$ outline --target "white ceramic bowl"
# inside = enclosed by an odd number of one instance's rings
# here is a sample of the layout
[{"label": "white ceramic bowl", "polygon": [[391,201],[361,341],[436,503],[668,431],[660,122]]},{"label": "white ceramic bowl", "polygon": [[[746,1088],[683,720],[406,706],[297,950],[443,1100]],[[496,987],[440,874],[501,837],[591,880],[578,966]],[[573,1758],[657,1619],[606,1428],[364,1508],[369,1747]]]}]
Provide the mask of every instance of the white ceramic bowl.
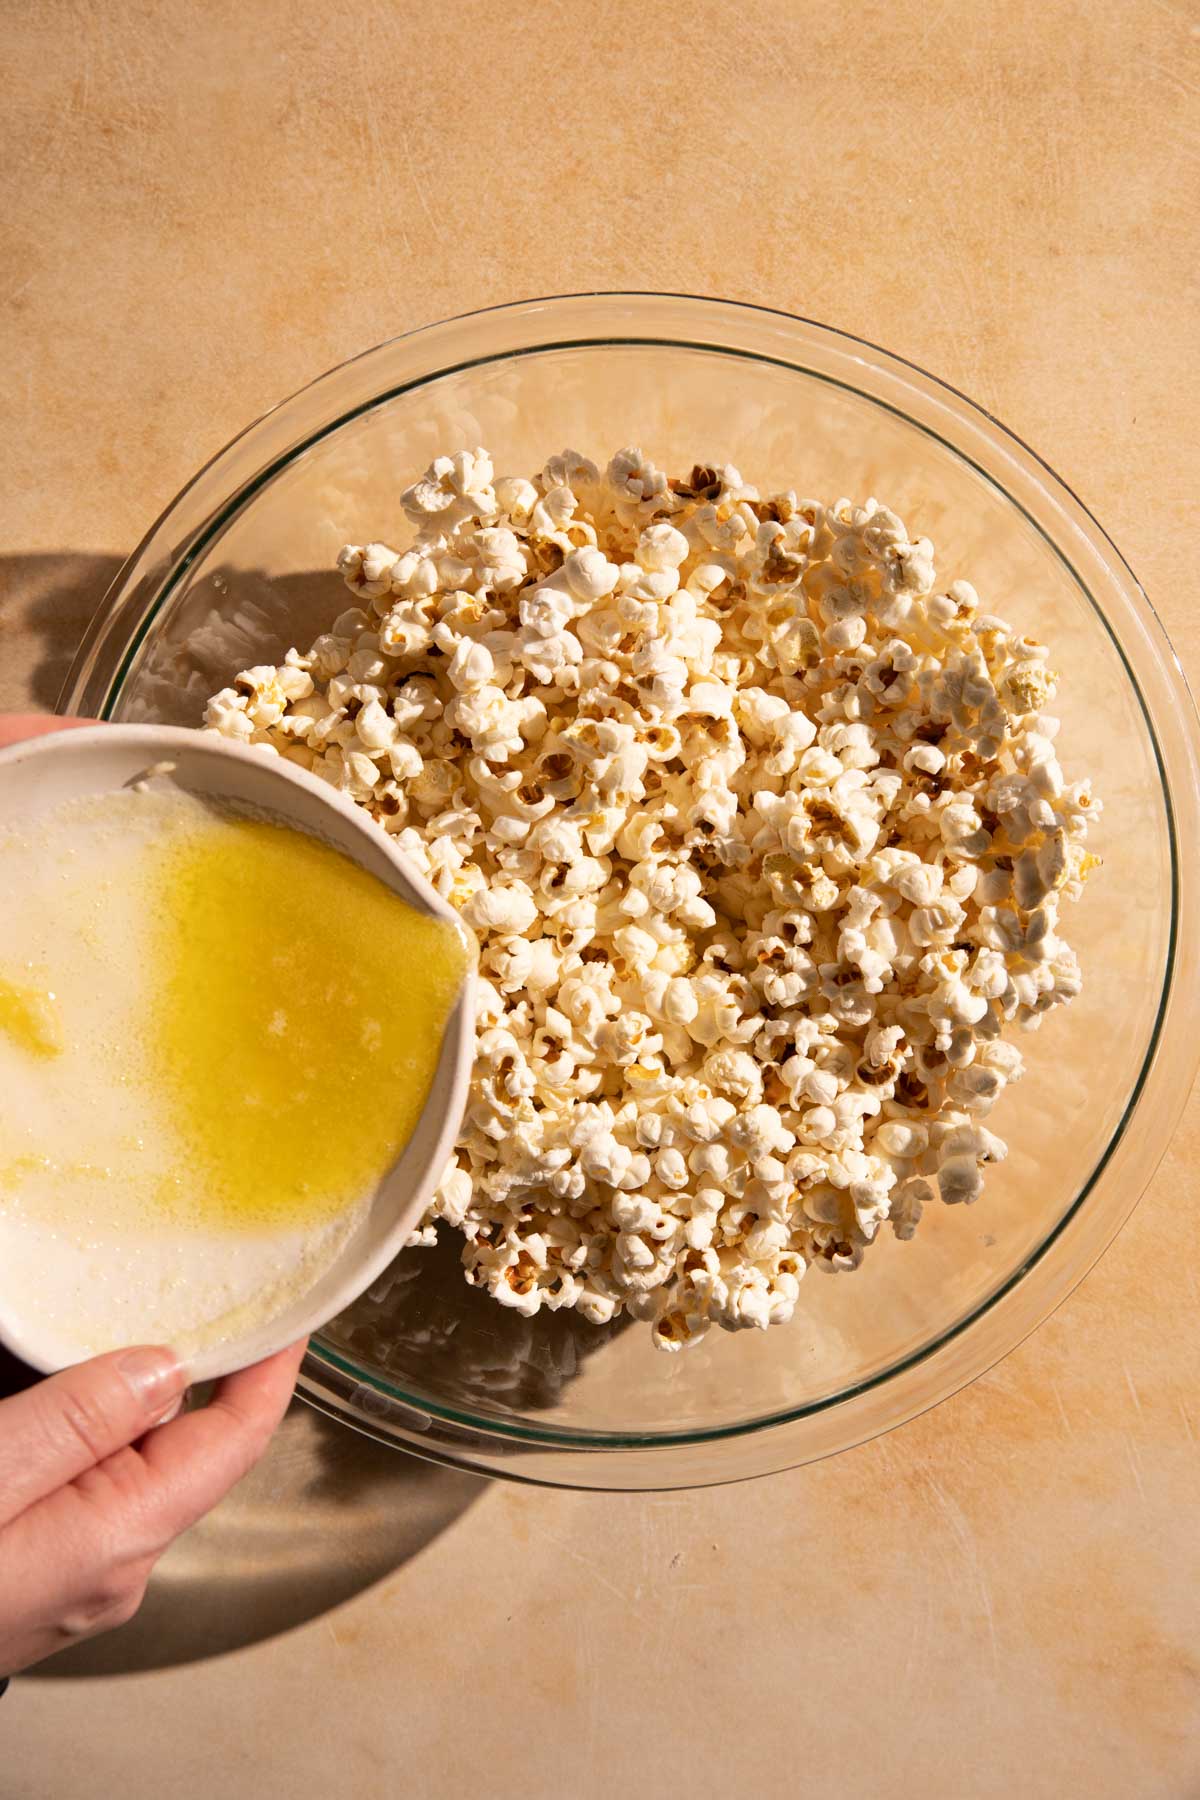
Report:
[{"label": "white ceramic bowl", "polygon": [[[364,813],[322,781],[273,757],[184,729],[163,726],[107,725],[55,733],[19,743],[0,753],[0,827],[32,822],[69,798],[104,794],[126,786],[157,764],[173,764],[168,779],[196,796],[249,809],[314,836],[341,852],[416,909],[457,925],[454,913]],[[317,1281],[277,1314],[197,1355],[190,1366],[194,1380],[210,1379],[260,1359],[320,1327],[367,1289],[396,1254],[424,1211],[454,1143],[465,1103],[474,1045],[474,975],[469,971],[444,1033],[434,1081],[417,1127],[398,1160],[377,1186],[361,1225]],[[31,1366],[49,1372],[78,1359],[58,1340],[50,1323],[14,1325],[0,1269],[0,1341]]]}]

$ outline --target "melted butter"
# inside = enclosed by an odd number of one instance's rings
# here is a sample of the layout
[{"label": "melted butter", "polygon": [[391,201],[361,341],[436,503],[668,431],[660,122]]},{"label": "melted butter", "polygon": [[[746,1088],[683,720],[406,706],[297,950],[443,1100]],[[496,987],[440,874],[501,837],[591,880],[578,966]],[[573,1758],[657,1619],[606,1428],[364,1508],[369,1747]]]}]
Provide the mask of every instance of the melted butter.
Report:
[{"label": "melted butter", "polygon": [[62,1045],[55,994],[50,991],[14,982],[0,974],[0,1031],[20,1050],[34,1057],[47,1059],[61,1055]]},{"label": "melted butter", "polygon": [[42,1173],[52,1168],[51,1159],[42,1156],[24,1155],[0,1165],[0,1194],[17,1191],[21,1183],[30,1176]]},{"label": "melted butter", "polygon": [[469,952],[455,927],[418,912],[339,853],[297,831],[264,823],[226,819],[168,845],[155,863],[156,899],[147,1047],[152,1073],[187,1161],[179,1180],[159,1185],[158,1204],[176,1217],[202,1210],[204,1222],[224,1226],[322,1225],[369,1191],[398,1157],[417,1123],[433,1080],[445,1026],[468,968]]}]

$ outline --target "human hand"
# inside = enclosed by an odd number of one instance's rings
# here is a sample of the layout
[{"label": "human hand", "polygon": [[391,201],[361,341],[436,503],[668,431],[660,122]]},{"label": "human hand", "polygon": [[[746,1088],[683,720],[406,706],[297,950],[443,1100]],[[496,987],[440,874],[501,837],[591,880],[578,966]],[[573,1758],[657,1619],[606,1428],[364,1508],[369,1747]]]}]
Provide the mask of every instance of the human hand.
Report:
[{"label": "human hand", "polygon": [[34,714],[0,714],[0,749],[23,740],[63,730],[95,724],[95,720]]},{"label": "human hand", "polygon": [[187,1385],[187,1372],[169,1348],[143,1347],[115,1352],[70,1368],[0,1402],[0,1676],[6,1676],[79,1640],[128,1621],[139,1607],[150,1571],[167,1546],[220,1500],[261,1457],[291,1398],[304,1342],[223,1380],[205,1408],[172,1418]]}]

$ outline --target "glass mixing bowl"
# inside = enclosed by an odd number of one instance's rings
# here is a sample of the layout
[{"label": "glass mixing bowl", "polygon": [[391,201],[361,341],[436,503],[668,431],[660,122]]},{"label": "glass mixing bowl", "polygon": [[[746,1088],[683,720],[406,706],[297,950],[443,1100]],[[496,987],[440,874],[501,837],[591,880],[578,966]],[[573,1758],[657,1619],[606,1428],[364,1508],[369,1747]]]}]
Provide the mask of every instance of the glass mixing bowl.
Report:
[{"label": "glass mixing bowl", "polygon": [[767,1332],[714,1333],[682,1356],[656,1353],[643,1326],[597,1328],[561,1313],[525,1320],[464,1285],[452,1233],[433,1250],[406,1251],[384,1281],[313,1340],[300,1385],[311,1402],[363,1430],[423,1454],[497,1475],[604,1489],[685,1486],[749,1477],[830,1453],[901,1422],[959,1387],[1013,1347],[1067,1294],[1117,1231],[1149,1179],[1186,1097],[1195,1058],[1197,777],[1195,717],[1173,652],[1128,566],[1082,505],[1039,459],[975,406],[902,360],[817,324],[737,304],[647,294],[579,296],[519,304],[442,323],[377,348],[325,376],[251,427],[203,470],[168,509],[120,573],[82,647],[63,702],[72,712],[198,724],[206,697],[243,667],[307,643],[345,604],[333,563],[341,543],[398,532],[398,490],[443,449],[486,444],[501,470],[530,472],[567,444],[599,459],[633,441],[669,470],[729,459],[762,488],[788,486],[824,497],[878,495],[936,544],[941,578],[969,577],[988,606],[1052,646],[1067,769],[1092,777],[1105,808],[1094,846],[1105,860],[1068,924],[1086,976],[1082,997],[1022,1042],[1029,1073],[1003,1097],[991,1122],[1011,1146],[975,1207],[930,1207],[912,1242],[883,1238],[852,1277],[807,1276],[795,1321]]}]

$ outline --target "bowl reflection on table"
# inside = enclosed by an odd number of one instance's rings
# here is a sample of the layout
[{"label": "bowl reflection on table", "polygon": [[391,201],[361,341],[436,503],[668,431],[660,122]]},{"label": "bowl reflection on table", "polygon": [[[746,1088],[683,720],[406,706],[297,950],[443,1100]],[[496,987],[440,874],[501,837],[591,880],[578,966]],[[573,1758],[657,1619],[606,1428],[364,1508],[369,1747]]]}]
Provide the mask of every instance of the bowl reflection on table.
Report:
[{"label": "bowl reflection on table", "polygon": [[1011,1146],[974,1208],[931,1207],[911,1243],[885,1236],[852,1277],[808,1273],[794,1323],[766,1332],[716,1333],[679,1357],[656,1353],[643,1326],[608,1331],[547,1314],[526,1322],[461,1283],[454,1244],[404,1254],[390,1289],[341,1317],[315,1342],[302,1379],[310,1399],[366,1430],[435,1457],[518,1478],[609,1487],[668,1486],[740,1478],[822,1455],[900,1422],[968,1380],[1010,1348],[1064,1296],[1114,1235],[1150,1176],[1190,1085],[1198,968],[1178,952],[1194,903],[1198,833],[1195,718],[1170,648],[1127,566],[1083,507],[1040,461],[979,410],[906,363],[820,326],[743,306],[663,296],[599,295],[499,308],[398,339],[324,377],[246,432],[183,492],[120,575],[79,657],[67,695],[73,710],[198,724],[206,696],[244,667],[305,643],[343,607],[333,560],[344,541],[404,536],[397,493],[441,449],[486,444],[501,471],[531,472],[567,444],[599,459],[633,441],[671,471],[729,459],[761,487],[886,501],[937,546],[940,579],[970,578],[986,606],[1052,646],[1067,774],[1090,776],[1105,808],[1093,845],[1105,861],[1066,927],[1085,972],[1083,996],[1020,1043],[1029,1069],[989,1121]]}]

